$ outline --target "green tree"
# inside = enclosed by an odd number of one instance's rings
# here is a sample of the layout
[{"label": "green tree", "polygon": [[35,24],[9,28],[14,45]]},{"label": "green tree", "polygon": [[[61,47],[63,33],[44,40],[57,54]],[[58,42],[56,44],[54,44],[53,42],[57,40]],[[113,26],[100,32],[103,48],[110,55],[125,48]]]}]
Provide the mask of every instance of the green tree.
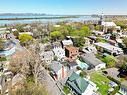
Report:
[{"label": "green tree", "polygon": [[73,31],[70,32],[70,35],[73,36],[78,37],[76,36],[81,37],[86,37],[91,35],[91,32],[88,26],[84,26],[79,30],[77,30],[77,29]]},{"label": "green tree", "polygon": [[108,68],[113,67],[116,65],[116,58],[114,56],[108,55],[110,56],[103,57],[105,58],[101,60],[107,64],[107,67],[110,67]]},{"label": "green tree", "polygon": [[0,50],[3,50],[4,48],[4,41],[1,37],[0,39]]},{"label": "green tree", "polygon": [[122,21],[119,21],[115,23],[123,29],[126,29],[127,27],[126,23]]},{"label": "green tree", "polygon": [[81,36],[85,36],[86,37],[91,35],[91,31],[88,26],[83,26],[81,30],[79,35]]},{"label": "green tree", "polygon": [[85,41],[84,37],[77,37],[72,41],[74,41],[74,45],[77,47],[81,47],[80,48],[84,46],[85,45]]},{"label": "green tree", "polygon": [[14,37],[15,35],[17,39],[19,35],[19,32],[18,31],[14,31],[13,33]]},{"label": "green tree", "polygon": [[23,45],[27,45],[31,42],[33,41],[33,37],[27,34],[21,34],[20,36],[19,34],[19,39],[21,44]]},{"label": "green tree", "polygon": [[123,40],[123,42],[127,48],[127,38],[126,36]]},{"label": "green tree", "polygon": [[18,24],[14,27],[16,28],[18,32],[24,32],[24,25],[20,24]]},{"label": "green tree", "polygon": [[102,29],[102,26],[98,25],[96,25],[95,28],[95,30],[99,30],[98,31]]},{"label": "green tree", "polygon": [[50,33],[51,39],[55,41],[60,40],[58,39],[62,39],[63,36],[61,32],[59,31],[54,31]]}]

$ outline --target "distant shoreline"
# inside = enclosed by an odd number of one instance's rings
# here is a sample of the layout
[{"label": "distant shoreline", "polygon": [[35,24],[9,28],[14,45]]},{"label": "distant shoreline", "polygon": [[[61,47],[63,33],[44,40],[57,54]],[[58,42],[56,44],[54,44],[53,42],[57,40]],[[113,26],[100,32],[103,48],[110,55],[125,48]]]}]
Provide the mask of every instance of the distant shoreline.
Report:
[{"label": "distant shoreline", "polygon": [[58,19],[71,18],[79,18],[79,16],[63,16],[61,17],[35,17],[27,18],[29,17],[19,18],[0,18],[0,20],[26,20],[39,19]]}]

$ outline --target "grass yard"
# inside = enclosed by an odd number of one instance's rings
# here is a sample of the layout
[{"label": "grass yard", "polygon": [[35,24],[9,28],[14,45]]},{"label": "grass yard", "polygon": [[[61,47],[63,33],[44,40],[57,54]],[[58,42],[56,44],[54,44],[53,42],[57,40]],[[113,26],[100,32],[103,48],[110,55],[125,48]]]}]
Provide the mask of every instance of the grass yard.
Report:
[{"label": "grass yard", "polygon": [[97,83],[97,87],[99,87],[99,92],[103,95],[107,95],[108,90],[110,87],[108,85],[110,81],[108,78],[103,75],[102,75],[99,73],[95,72],[91,74],[91,81],[93,81],[96,85]]}]

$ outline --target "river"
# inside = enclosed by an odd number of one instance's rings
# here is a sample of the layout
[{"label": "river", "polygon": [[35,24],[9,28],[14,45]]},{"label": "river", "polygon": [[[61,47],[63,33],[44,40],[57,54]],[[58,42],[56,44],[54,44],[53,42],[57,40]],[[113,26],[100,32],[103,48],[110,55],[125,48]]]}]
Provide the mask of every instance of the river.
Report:
[{"label": "river", "polygon": [[[4,15],[6,16],[0,16],[0,19],[4,19],[15,18],[34,18],[32,19],[18,20],[0,20],[0,25],[10,24],[23,23],[29,23],[37,21],[40,21],[45,23],[48,22],[55,22],[64,21],[68,21],[81,22],[91,20],[97,20],[100,18],[97,18],[89,16],[79,16],[76,18],[59,18],[61,19],[57,18],[56,20],[56,17],[65,17],[63,16],[56,16],[58,15],[54,16],[47,15],[45,16],[8,16]],[[37,18],[43,18],[41,19],[35,19]]]}]

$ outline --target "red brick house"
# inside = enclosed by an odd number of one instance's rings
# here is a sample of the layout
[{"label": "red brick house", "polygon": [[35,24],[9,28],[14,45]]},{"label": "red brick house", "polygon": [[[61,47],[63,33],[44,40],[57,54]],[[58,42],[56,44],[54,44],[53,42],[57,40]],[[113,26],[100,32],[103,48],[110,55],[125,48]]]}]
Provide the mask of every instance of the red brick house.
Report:
[{"label": "red brick house", "polygon": [[65,47],[65,56],[66,56],[68,61],[72,62],[76,60],[78,55],[78,49],[77,48],[72,46],[67,46],[69,47]]}]

